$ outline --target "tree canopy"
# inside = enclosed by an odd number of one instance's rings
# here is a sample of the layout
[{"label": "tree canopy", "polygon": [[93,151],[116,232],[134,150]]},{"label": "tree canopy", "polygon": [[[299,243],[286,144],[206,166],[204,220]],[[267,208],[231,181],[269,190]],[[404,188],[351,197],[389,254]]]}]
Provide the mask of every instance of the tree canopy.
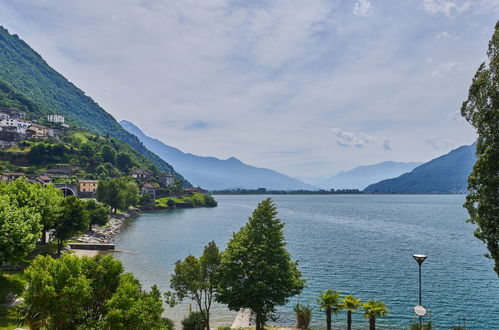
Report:
[{"label": "tree canopy", "polygon": [[494,260],[495,264],[494,269],[499,277],[499,132],[499,21],[498,21],[487,51],[489,63],[482,63],[475,75],[470,86],[467,100],[463,102],[461,113],[471,125],[475,127],[478,135],[476,146],[477,160],[468,179],[468,195],[464,205],[467,209],[470,217],[468,221],[477,225],[475,236],[486,243],[489,252],[487,256]]},{"label": "tree canopy", "polygon": [[223,254],[219,272],[220,276],[219,292],[215,300],[227,304],[230,310],[238,310],[242,308],[250,308],[256,315],[256,329],[260,330],[268,319],[275,311],[276,306],[286,304],[292,296],[299,294],[304,287],[304,281],[297,266],[297,262],[292,261],[290,255],[286,249],[283,231],[284,224],[276,218],[277,212],[272,200],[269,198],[259,203],[245,226],[238,232],[234,234]]}]

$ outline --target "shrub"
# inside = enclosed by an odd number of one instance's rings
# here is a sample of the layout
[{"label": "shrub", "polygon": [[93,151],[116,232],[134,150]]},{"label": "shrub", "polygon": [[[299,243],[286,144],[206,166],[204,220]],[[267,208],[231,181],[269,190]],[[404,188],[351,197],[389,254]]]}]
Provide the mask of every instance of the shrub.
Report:
[{"label": "shrub", "polygon": [[204,320],[203,316],[201,312],[193,312],[190,314],[182,320],[182,326],[183,330],[204,330],[205,326]]},{"label": "shrub", "polygon": [[297,320],[297,328],[302,329],[308,329],[311,319],[312,315],[312,311],[310,307],[306,306],[304,306],[299,303],[295,305],[294,309]]},{"label": "shrub", "polygon": [[211,207],[215,207],[217,206],[217,202],[212,196],[208,195],[204,195],[204,201],[205,205]]}]

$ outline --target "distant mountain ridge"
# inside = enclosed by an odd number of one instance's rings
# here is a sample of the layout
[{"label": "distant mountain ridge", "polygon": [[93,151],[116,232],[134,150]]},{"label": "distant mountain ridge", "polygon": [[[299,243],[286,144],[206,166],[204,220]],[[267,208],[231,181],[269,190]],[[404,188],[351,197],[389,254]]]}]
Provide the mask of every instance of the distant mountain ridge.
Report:
[{"label": "distant mountain ridge", "polygon": [[331,177],[312,182],[310,183],[326,190],[335,189],[357,189],[362,190],[369,185],[382,180],[395,177],[412,170],[423,163],[415,162],[402,162],[386,161],[384,162],[372,165],[360,166],[348,171],[342,171]]},{"label": "distant mountain ridge", "polygon": [[398,177],[382,181],[368,186],[364,191],[368,193],[395,194],[446,194],[465,193],[467,190],[467,179],[476,160],[475,149],[476,151],[476,143],[468,146],[462,146],[444,155],[434,159],[417,167],[413,170]]},{"label": "distant mountain ridge", "polygon": [[44,117],[48,114],[61,114],[74,126],[78,126],[91,132],[114,137],[128,144],[135,150],[150,160],[162,171],[170,173],[189,186],[188,182],[167,163],[145,148],[137,138],[123,129],[113,117],[102,108],[91,98],[51,67],[47,63],[38,53],[16,35],[11,35],[5,27],[0,26],[0,101],[5,100],[11,103],[18,103],[26,106],[25,110],[35,117]]},{"label": "distant mountain ridge", "polygon": [[294,190],[304,189],[311,190],[316,190],[317,188],[275,171],[268,169],[255,167],[245,164],[236,158],[232,157],[224,160],[213,157],[205,157],[183,152],[156,139],[147,136],[136,126],[131,122],[123,120],[120,123],[124,129],[138,137],[146,147],[171,164],[185,176],[193,185],[202,187],[209,190],[217,190],[237,188],[246,189],[253,189],[262,188],[271,189]]}]

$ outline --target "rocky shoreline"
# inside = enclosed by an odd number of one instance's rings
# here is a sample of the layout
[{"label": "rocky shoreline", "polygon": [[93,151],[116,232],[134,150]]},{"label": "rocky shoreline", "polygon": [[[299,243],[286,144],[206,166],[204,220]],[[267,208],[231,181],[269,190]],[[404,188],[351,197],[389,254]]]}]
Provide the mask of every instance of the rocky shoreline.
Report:
[{"label": "rocky shoreline", "polygon": [[127,219],[140,213],[140,210],[136,208],[133,208],[121,214],[113,214],[108,223],[104,226],[94,226],[92,230],[88,231],[84,234],[74,238],[74,240],[83,243],[111,243],[114,239],[117,233],[119,233],[126,219]]}]

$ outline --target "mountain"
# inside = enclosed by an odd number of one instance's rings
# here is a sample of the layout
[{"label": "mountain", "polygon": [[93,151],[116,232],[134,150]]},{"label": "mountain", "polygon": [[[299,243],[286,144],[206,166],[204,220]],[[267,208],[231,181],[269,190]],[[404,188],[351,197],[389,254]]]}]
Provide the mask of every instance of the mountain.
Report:
[{"label": "mountain", "polygon": [[123,129],[116,120],[81,90],[47,64],[43,58],[26,43],[16,35],[12,35],[0,25],[0,106],[14,106],[28,112],[28,118],[43,118],[48,114],[57,113],[63,115],[70,124],[101,135],[109,135],[129,144],[132,148],[149,159],[162,171],[170,173],[188,185],[180,174],[175,171],[173,167],[148,150],[141,143],[137,138]]},{"label": "mountain", "polygon": [[465,193],[467,189],[467,179],[476,160],[475,151],[477,145],[473,144],[469,146],[462,146],[444,155],[434,159],[417,167],[412,171],[395,178],[382,181],[369,186],[363,191],[369,193],[381,193],[385,194],[389,193],[398,194],[436,194],[459,193]]},{"label": "mountain", "polygon": [[166,160],[182,173],[193,185],[200,186],[206,189],[213,190],[229,189],[234,188],[250,189],[265,188],[269,189],[292,190],[304,189],[311,190],[316,190],[317,188],[290,177],[269,169],[254,167],[243,163],[239,160],[233,157],[223,160],[213,157],[204,157],[182,152],[181,150],[167,145],[160,141],[147,136],[137,127],[132,123],[128,121],[121,121],[120,123],[124,129],[138,137],[147,148]]},{"label": "mountain", "polygon": [[402,174],[410,171],[423,163],[409,162],[410,163],[387,161],[377,164],[357,167],[348,171],[343,171],[331,177],[320,179],[312,183],[314,185],[324,189],[349,189],[349,188],[362,190],[370,184],[386,179],[396,177]]}]

